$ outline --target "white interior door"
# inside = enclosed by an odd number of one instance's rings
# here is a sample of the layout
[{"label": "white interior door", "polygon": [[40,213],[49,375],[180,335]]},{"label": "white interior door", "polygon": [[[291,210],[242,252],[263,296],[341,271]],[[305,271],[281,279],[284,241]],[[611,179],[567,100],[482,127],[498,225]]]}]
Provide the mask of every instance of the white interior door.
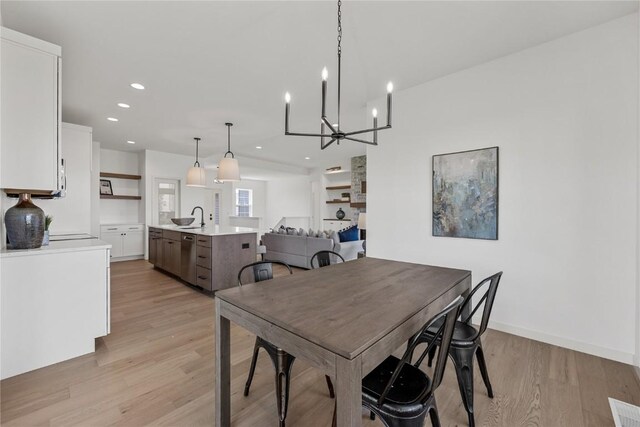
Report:
[{"label": "white interior door", "polygon": [[175,218],[180,216],[180,180],[176,179],[154,178],[153,208],[153,224],[162,225],[172,225],[171,218]]}]

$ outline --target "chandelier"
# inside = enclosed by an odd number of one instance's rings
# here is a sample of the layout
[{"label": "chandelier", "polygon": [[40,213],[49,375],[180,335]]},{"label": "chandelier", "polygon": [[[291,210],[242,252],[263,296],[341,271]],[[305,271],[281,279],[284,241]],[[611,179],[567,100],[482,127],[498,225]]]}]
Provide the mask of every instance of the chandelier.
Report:
[{"label": "chandelier", "polygon": [[[335,141],[339,146],[340,140],[348,140],[373,145],[377,145],[377,131],[391,128],[392,95],[393,85],[390,81],[387,85],[387,124],[378,128],[377,119],[377,111],[374,107],[372,111],[373,121],[373,127],[366,129],[346,132],[341,129],[340,122],[341,80],[341,56],[342,52],[341,45],[342,35],[341,12],[341,6],[342,2],[339,0],[337,17],[338,21],[337,51],[338,61],[337,94],[337,122],[333,123],[326,118],[326,97],[328,72],[326,66],[322,71],[322,103],[321,126],[320,133],[301,133],[289,131],[289,125],[291,96],[288,91],[285,96],[285,135],[294,136],[319,137],[322,151]],[[371,141],[355,138],[353,136],[368,133],[373,133]],[[330,132],[324,133],[327,127]]]}]

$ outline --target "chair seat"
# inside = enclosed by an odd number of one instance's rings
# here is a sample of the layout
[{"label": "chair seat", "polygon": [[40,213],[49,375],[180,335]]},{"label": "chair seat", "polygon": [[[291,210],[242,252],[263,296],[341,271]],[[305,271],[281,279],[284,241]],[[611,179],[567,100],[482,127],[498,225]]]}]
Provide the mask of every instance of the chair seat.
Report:
[{"label": "chair seat", "polygon": [[[477,330],[471,325],[458,321],[456,321],[455,327],[451,344],[454,347],[471,347],[475,345],[475,341],[473,339],[477,334]],[[438,319],[423,335],[430,340],[437,332],[442,325],[443,321],[442,319]]]},{"label": "chair seat", "polygon": [[[381,409],[385,412],[397,416],[410,418],[422,413],[425,409],[424,403],[417,400],[431,384],[431,379],[421,370],[409,364],[405,364],[383,403]],[[362,380],[363,401],[367,406],[376,407],[379,398],[401,359],[390,356],[379,365]]]}]

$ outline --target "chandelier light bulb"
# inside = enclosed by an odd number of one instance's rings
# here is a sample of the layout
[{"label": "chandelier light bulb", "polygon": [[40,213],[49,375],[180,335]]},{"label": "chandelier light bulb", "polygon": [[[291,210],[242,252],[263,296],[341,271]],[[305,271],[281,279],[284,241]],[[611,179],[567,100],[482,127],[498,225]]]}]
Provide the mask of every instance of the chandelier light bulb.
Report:
[{"label": "chandelier light bulb", "polygon": [[289,92],[286,92],[285,97],[285,99],[286,103],[290,103],[291,99],[291,96]]},{"label": "chandelier light bulb", "polygon": [[387,92],[390,93],[393,91],[393,83],[391,82],[390,81],[387,85]]},{"label": "chandelier light bulb", "polygon": [[326,67],[324,67],[322,71],[322,79],[326,81],[328,77],[328,71]]},{"label": "chandelier light bulb", "polygon": [[376,108],[373,108],[372,113],[372,115],[374,118],[377,117],[378,112]]}]

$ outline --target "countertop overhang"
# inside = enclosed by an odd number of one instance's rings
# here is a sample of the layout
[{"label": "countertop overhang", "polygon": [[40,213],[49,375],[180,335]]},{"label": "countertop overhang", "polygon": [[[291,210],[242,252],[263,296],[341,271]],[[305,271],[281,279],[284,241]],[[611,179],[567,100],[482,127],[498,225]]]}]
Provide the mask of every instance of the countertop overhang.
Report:
[{"label": "countertop overhang", "polygon": [[51,241],[48,245],[33,249],[14,249],[6,248],[0,249],[0,258],[4,258],[22,256],[43,255],[55,253],[72,252],[103,249],[110,249],[112,245],[104,241],[97,239],[87,239],[83,240]]}]

